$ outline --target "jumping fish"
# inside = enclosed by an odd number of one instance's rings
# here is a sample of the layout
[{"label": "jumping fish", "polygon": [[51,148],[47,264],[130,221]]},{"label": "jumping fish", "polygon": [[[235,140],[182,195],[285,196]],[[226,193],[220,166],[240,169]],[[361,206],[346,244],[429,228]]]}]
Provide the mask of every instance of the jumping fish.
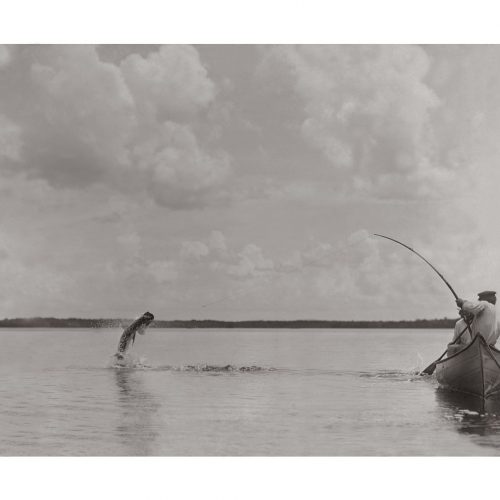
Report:
[{"label": "jumping fish", "polygon": [[154,319],[154,314],[147,312],[137,319],[125,329],[121,336],[119,341],[117,353],[114,355],[118,359],[123,359],[125,353],[132,343],[133,344],[135,340],[136,333],[139,333],[141,335],[145,334],[145,330]]}]

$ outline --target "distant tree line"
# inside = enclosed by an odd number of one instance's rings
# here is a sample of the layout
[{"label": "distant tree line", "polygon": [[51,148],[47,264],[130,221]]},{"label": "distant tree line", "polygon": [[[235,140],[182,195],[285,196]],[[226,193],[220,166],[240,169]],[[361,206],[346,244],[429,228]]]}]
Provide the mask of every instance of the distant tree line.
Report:
[{"label": "distant tree line", "polygon": [[[440,319],[425,319],[390,321],[369,321],[317,320],[264,320],[226,321],[206,319],[202,320],[155,320],[149,328],[274,328],[300,329],[311,328],[321,328],[325,329],[344,328],[453,328],[457,319],[444,318]],[[35,317],[33,318],[17,318],[0,320],[0,327],[17,327],[28,328],[32,327],[43,328],[111,328],[124,327],[131,323],[133,319],[102,319]]]}]

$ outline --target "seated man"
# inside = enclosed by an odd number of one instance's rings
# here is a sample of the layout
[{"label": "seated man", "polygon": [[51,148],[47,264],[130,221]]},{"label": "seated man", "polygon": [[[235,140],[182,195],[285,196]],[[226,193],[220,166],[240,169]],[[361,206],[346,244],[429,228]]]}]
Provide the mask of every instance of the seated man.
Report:
[{"label": "seated man", "polygon": [[462,310],[461,309],[459,313],[461,317],[455,324],[453,339],[448,345],[448,349],[447,354],[448,357],[454,354],[463,348],[471,342],[472,338],[469,330],[467,325],[471,325],[473,319],[473,315]]},{"label": "seated man", "polygon": [[474,315],[471,326],[473,338],[480,333],[490,346],[494,346],[500,334],[499,327],[497,323],[496,310],[495,306],[496,300],[496,292],[487,290],[479,293],[477,301],[470,301],[459,298],[456,301],[457,305],[466,313]]}]

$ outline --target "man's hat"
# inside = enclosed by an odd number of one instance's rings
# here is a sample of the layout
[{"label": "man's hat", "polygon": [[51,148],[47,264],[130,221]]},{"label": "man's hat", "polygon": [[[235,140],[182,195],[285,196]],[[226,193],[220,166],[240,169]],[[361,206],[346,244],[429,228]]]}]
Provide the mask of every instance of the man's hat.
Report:
[{"label": "man's hat", "polygon": [[497,293],[495,291],[487,290],[485,291],[481,291],[483,292],[478,293],[478,298],[481,299],[489,296],[493,296]]}]

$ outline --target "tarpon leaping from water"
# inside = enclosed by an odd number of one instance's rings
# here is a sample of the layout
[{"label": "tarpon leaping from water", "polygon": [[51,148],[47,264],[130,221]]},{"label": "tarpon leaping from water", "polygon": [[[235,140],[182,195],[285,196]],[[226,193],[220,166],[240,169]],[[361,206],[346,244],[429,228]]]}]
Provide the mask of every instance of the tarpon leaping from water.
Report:
[{"label": "tarpon leaping from water", "polygon": [[124,358],[125,353],[132,343],[133,344],[135,340],[136,333],[143,335],[145,334],[145,330],[154,319],[154,315],[150,312],[146,312],[125,329],[119,340],[118,349],[115,357],[120,360]]}]

